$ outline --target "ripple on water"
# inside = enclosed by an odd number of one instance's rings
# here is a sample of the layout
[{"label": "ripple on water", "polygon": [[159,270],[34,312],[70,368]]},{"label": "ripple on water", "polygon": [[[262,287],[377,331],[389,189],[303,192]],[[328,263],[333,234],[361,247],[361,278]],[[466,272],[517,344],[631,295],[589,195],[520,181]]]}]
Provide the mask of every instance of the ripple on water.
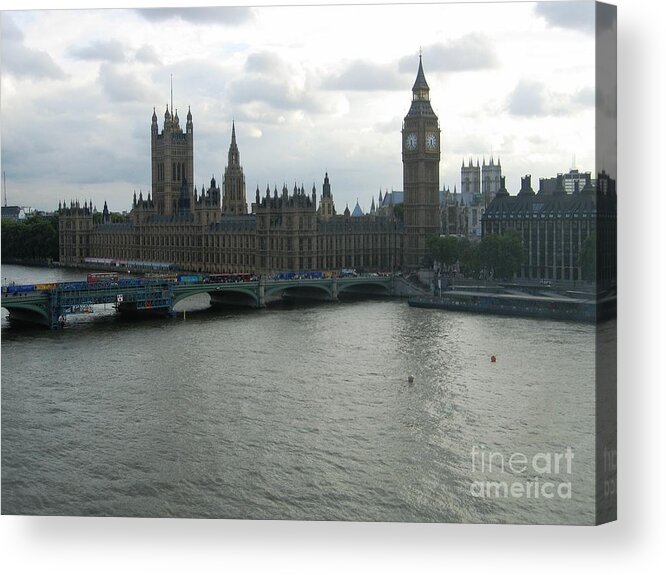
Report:
[{"label": "ripple on water", "polygon": [[[578,523],[591,522],[594,439],[594,332],[592,326],[410,309],[403,301],[370,301],[258,311],[201,311],[177,318],[126,323],[112,316],[75,325],[61,333],[39,332],[17,333],[2,325],[2,513],[144,516],[229,517],[307,519]],[[574,496],[571,501],[496,500],[471,497],[471,450],[476,444],[505,453],[563,450],[568,444],[575,449]]]}]

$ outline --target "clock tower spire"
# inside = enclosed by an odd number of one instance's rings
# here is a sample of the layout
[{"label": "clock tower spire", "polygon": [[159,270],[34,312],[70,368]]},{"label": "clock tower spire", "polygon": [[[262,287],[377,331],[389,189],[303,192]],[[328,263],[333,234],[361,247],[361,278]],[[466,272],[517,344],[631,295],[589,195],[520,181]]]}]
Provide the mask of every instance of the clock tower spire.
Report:
[{"label": "clock tower spire", "polygon": [[440,129],[438,119],[433,110],[430,101],[430,90],[424,75],[421,55],[419,58],[419,65],[415,82],[412,89],[412,102],[408,113],[403,122],[402,137],[403,178],[404,194],[404,220],[406,236],[404,250],[404,260],[407,268],[419,268],[427,250],[427,239],[440,233],[441,228],[439,206]]}]

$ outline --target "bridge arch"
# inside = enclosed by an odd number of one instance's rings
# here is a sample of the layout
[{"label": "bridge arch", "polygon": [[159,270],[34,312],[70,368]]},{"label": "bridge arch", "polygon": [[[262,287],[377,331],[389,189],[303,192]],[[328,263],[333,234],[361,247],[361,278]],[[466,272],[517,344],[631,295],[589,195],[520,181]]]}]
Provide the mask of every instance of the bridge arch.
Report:
[{"label": "bridge arch", "polygon": [[208,294],[211,299],[211,304],[220,303],[226,303],[240,305],[248,305],[255,307],[259,307],[259,297],[257,289],[251,286],[245,286],[233,284],[209,284],[201,286],[176,288],[174,291],[172,306],[192,296],[200,294]]},{"label": "bridge arch", "polygon": [[331,281],[323,282],[319,280],[310,282],[305,281],[296,283],[287,281],[281,283],[267,284],[264,289],[264,293],[266,300],[270,300],[276,296],[281,295],[319,299],[323,296],[329,300],[334,299]]},{"label": "bridge arch", "polygon": [[356,295],[361,296],[365,295],[386,296],[391,296],[393,292],[390,280],[380,280],[369,278],[367,280],[341,281],[338,282],[338,295]]},{"label": "bridge arch", "polygon": [[35,303],[13,302],[2,302],[2,306],[9,312],[9,318],[22,320],[49,326],[50,324],[50,317],[48,307],[46,306]]}]

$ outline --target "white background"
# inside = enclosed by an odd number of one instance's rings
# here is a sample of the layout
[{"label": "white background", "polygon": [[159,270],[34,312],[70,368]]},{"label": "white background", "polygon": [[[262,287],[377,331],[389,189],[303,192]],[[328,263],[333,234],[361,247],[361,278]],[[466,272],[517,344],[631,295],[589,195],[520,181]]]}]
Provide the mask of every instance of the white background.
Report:
[{"label": "white background", "polygon": [[[563,527],[277,522],[208,520],[104,519],[5,517],[0,518],[0,566],[5,573],[102,573],[135,572],[188,573],[204,571],[242,573],[420,573],[429,570],[503,573],[654,572],[665,564],[662,522],[666,451],[664,422],[666,354],[663,350],[664,283],[662,270],[666,263],[659,220],[666,188],[660,177],[666,153],[661,144],[661,132],[665,126],[664,55],[666,51],[660,3],[643,0],[618,0],[619,263],[620,269],[618,365],[619,387],[619,521],[602,527]],[[7,9],[50,7],[47,3],[11,1],[2,2]],[[82,3],[58,3],[58,7],[83,7]],[[131,5],[179,5],[163,1]],[[104,2],[85,2],[85,6],[104,7]]]}]

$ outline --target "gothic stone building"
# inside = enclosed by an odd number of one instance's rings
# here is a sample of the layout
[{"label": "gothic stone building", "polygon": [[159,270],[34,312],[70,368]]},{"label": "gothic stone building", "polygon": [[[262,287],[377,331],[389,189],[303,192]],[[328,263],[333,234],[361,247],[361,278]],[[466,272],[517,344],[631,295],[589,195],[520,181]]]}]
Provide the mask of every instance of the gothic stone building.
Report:
[{"label": "gothic stone building", "polygon": [[178,114],[165,108],[163,130],[159,131],[157,115],[153,112],[151,127],[152,194],[134,196],[128,223],[112,223],[105,203],[101,223],[93,223],[93,206],[76,202],[60,206],[60,261],[65,264],[80,264],[87,258],[96,258],[173,264],[178,270],[217,273],[252,273],[263,274],[279,271],[331,270],[346,268],[368,271],[388,271],[417,268],[426,252],[426,238],[440,233],[439,194],[440,131],[437,117],[431,107],[428,87],[420,60],[410,109],[403,122],[402,147],[404,182],[404,221],[392,210],[372,210],[370,214],[354,218],[347,208],[343,214],[336,214],[329,177],[326,173],[319,203],[314,185],[310,194],[296,184],[290,194],[286,185],[261,193],[258,188],[248,214],[245,179],[233,124],[227,164],[221,189],[213,177],[207,190],[193,187],[194,131],[192,115],[188,109],[185,131],[181,128]]}]

